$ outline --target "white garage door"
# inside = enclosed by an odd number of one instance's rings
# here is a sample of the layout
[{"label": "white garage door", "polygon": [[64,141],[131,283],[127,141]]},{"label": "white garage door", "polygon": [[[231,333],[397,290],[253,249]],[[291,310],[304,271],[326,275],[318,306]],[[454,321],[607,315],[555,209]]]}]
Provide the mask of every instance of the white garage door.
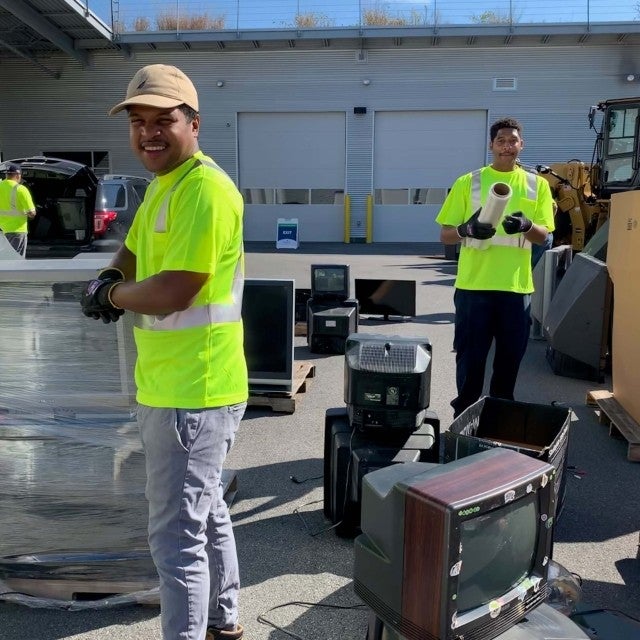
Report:
[{"label": "white garage door", "polygon": [[277,218],[298,219],[298,237],[300,241],[342,241],[344,234],[343,196],[345,187],[346,123],[345,112],[295,113],[239,113],[238,130],[239,183],[245,200],[245,239],[249,241],[262,241],[275,239]]},{"label": "white garage door", "polygon": [[483,110],[467,111],[426,111],[376,112],[374,135],[374,199],[373,242],[406,242],[411,241],[438,242],[440,229],[434,220],[449,189],[456,178],[485,164],[488,144],[487,113]]}]

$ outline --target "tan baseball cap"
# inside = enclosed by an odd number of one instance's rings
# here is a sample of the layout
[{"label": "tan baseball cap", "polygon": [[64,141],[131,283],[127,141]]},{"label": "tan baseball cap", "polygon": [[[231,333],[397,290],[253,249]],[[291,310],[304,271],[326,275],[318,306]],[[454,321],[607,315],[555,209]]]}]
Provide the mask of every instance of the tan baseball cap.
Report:
[{"label": "tan baseball cap", "polygon": [[117,104],[109,111],[109,115],[113,115],[121,111],[130,105],[141,105],[162,108],[170,108],[185,104],[199,112],[197,91],[189,78],[177,67],[163,64],[153,64],[141,68],[134,76],[128,86],[125,100]]}]

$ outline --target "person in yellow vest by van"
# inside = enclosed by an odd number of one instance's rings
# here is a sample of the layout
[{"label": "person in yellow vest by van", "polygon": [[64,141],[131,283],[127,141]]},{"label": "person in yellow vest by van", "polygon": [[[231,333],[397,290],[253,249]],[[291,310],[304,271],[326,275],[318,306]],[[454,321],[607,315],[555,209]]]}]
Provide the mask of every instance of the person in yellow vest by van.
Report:
[{"label": "person in yellow vest by van", "polygon": [[0,182],[0,229],[10,244],[20,256],[24,258],[26,254],[28,227],[28,220],[35,218],[36,212],[30,191],[26,186],[21,184],[22,178],[22,172],[20,166],[14,163],[9,163],[6,168],[6,178]]}]

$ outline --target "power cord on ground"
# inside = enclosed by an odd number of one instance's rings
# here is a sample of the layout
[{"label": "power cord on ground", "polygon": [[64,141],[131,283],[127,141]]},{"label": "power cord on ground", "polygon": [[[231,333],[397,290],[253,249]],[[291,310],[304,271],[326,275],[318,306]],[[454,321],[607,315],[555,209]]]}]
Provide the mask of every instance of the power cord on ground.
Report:
[{"label": "power cord on ground", "polygon": [[365,610],[369,612],[365,604],[346,605],[340,605],[320,603],[313,603],[301,601],[292,601],[284,604],[277,605],[258,615],[257,620],[260,623],[279,631],[296,640],[305,640],[305,638],[287,630],[268,619],[266,615],[278,609],[291,606],[299,606],[311,608],[324,608],[344,610]]},{"label": "power cord on ground", "polygon": [[[324,500],[315,500],[294,508],[293,513],[299,516],[302,521],[305,528],[310,536],[313,537],[339,527],[344,523],[342,518],[337,522],[327,527],[314,531],[309,527],[300,510],[303,507],[322,502]],[[351,432],[349,444],[349,458],[345,475],[348,480],[350,477],[350,471],[353,447],[353,439],[356,432],[356,428],[354,424]],[[300,480],[294,475],[290,475],[290,480],[297,484],[310,480],[323,479],[323,475]],[[346,513],[348,498],[348,491],[349,487],[348,482],[345,488],[342,513]]]}]

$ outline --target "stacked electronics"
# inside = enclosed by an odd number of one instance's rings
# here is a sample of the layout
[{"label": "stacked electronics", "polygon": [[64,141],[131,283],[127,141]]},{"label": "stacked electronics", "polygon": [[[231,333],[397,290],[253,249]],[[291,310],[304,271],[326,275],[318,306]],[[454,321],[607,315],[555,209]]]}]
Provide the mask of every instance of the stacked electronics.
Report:
[{"label": "stacked electronics", "polygon": [[350,297],[350,280],[349,265],[321,264],[323,265],[311,265],[311,295],[307,302],[307,342],[312,353],[344,354],[346,337],[358,330],[359,314],[358,300]]},{"label": "stacked electronics", "polygon": [[363,476],[372,471],[395,464],[409,462],[439,462],[439,420],[434,412],[429,410],[431,377],[431,344],[427,339],[357,333],[348,336],[345,343],[344,388],[345,407],[327,409],[325,416],[324,455],[324,514],[334,525],[338,535],[351,536],[358,534],[360,522],[360,507]]}]

